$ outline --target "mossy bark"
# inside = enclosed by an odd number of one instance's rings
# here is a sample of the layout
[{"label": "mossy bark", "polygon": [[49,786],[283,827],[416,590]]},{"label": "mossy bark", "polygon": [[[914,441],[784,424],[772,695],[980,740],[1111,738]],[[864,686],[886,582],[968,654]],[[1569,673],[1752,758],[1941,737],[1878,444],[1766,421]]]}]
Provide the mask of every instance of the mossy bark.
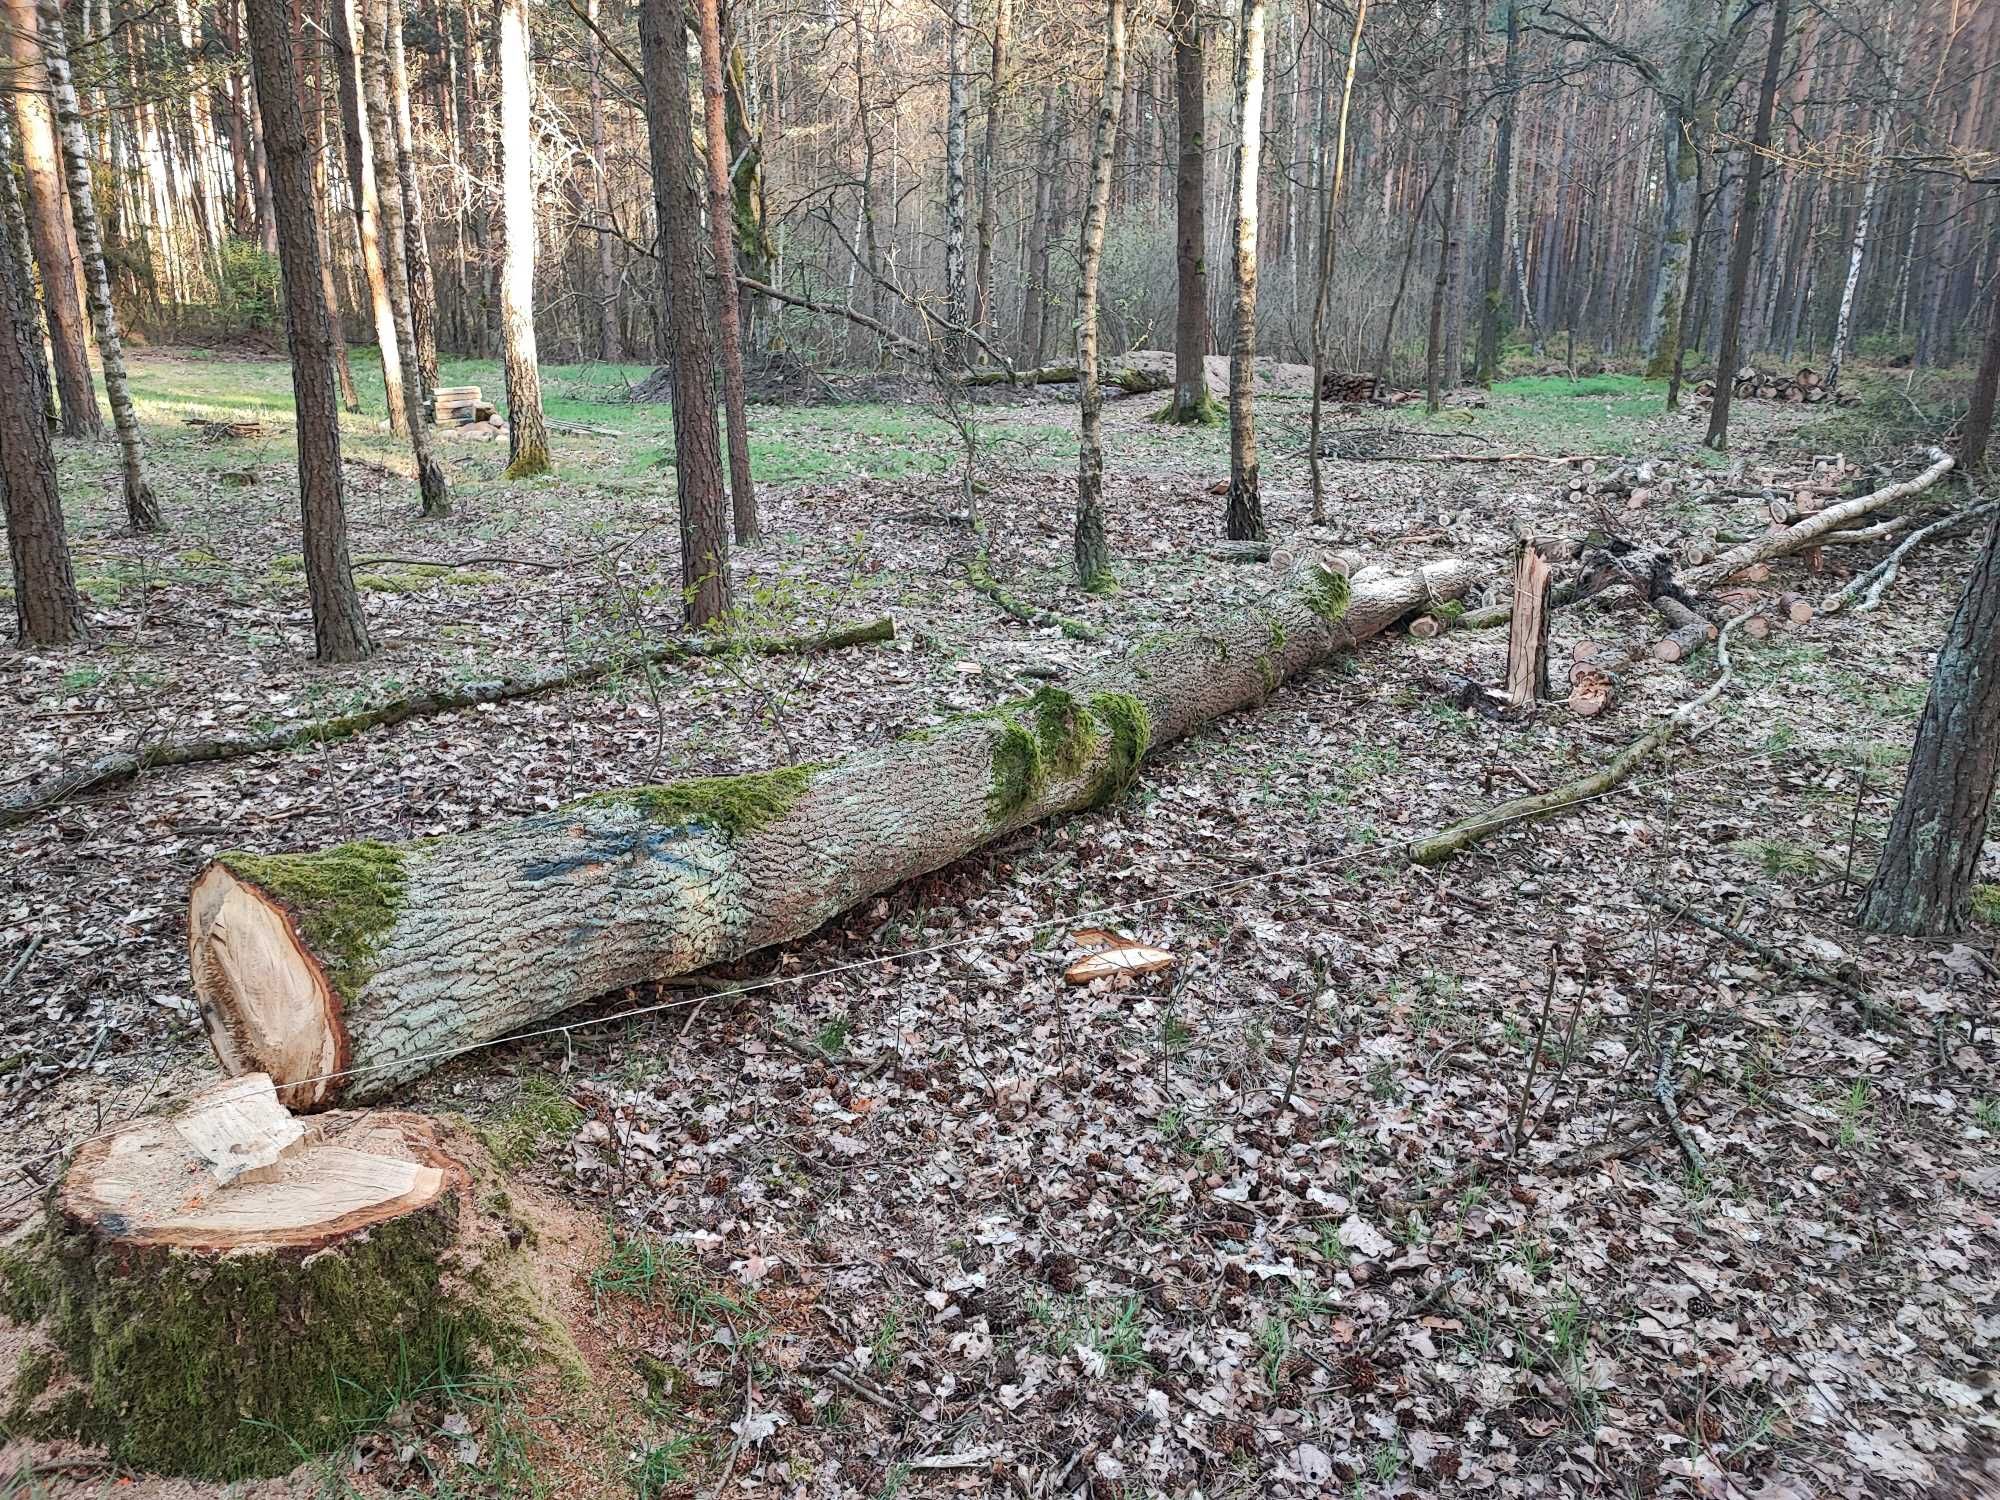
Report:
[{"label": "mossy bark", "polygon": [[[1316,666],[1404,616],[1462,592],[1476,576],[1470,564],[1440,561],[1411,576],[1365,568],[1351,579],[1306,559],[1257,604],[1218,619],[1204,632],[1155,638],[1107,673],[911,735],[880,750],[824,766],[605,793],[548,814],[400,849],[394,868],[380,845],[285,857],[277,883],[259,887],[257,856],[223,855],[220,870],[285,909],[316,994],[332,985],[329,1044],[296,1045],[296,1057],[341,1061],[288,1072],[286,1058],[261,1052],[224,944],[208,952],[201,918],[213,873],[197,882],[190,949],[205,1022],[230,1068],[271,1072],[295,1109],[378,1097],[433,1068],[443,1054],[491,1040],[631,983],[673,977],[802,936],[860,900],[953,861],[1022,826],[1092,805],[1125,787],[1147,753],[1227,712],[1261,704],[1281,681]],[[309,874],[316,860],[373,878],[360,892]]]},{"label": "mossy bark", "polygon": [[[286,1473],[309,1454],[335,1446],[380,1415],[411,1368],[461,1367],[504,1340],[505,1318],[459,1273],[479,1258],[459,1254],[467,1208],[466,1173],[436,1156],[448,1168],[446,1188],[419,1208],[344,1231],[335,1223],[295,1241],[216,1248],[137,1230],[115,1213],[87,1211],[58,1189],[39,1232],[4,1256],[8,1316],[41,1323],[9,1397],[6,1424],[20,1434],[73,1437],[102,1446],[117,1463],[152,1472],[223,1479]],[[69,1171],[89,1168],[88,1146]]]}]

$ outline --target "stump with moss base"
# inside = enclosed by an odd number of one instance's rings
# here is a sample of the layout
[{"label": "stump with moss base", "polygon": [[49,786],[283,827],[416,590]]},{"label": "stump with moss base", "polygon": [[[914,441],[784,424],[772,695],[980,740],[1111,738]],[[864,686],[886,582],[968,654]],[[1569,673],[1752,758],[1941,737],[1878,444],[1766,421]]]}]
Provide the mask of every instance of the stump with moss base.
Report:
[{"label": "stump with moss base", "polygon": [[403,1112],[332,1113],[299,1123],[282,1111],[269,1078],[254,1075],[213,1085],[178,1116],[143,1118],[82,1146],[52,1194],[43,1222],[1,1259],[12,1317],[41,1322],[9,1402],[8,1426],[16,1432],[72,1436],[101,1445],[120,1463],[155,1472],[225,1478],[286,1472],[308,1454],[343,1441],[370,1417],[412,1361],[422,1365],[490,1324],[459,1272],[469,1173],[444,1147],[434,1121]]},{"label": "stump with moss base", "polygon": [[1263,598],[1198,630],[1158,637],[1100,676],[950,721],[837,763],[603,793],[550,813],[454,836],[399,845],[359,844],[296,855],[223,854],[198,878],[190,903],[190,955],[203,1021],[228,1070],[270,1072],[294,1109],[377,1097],[426,1072],[453,1051],[481,1044],[630,984],[679,976],[802,936],[863,899],[951,862],[1018,828],[1104,800],[1127,785],[1146,753],[1228,712],[1258,705],[1284,680],[1471,586],[1473,566],[1443,561],[1403,576],[1366,566],[1348,577],[1315,559],[1303,559]]}]

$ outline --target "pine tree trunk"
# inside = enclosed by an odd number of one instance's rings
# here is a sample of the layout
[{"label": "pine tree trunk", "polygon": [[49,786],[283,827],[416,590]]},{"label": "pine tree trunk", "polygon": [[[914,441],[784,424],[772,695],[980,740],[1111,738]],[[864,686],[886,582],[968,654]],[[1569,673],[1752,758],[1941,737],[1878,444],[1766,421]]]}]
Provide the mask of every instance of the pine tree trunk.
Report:
[{"label": "pine tree trunk", "polygon": [[332,285],[321,257],[326,236],[315,172],[316,152],[307,137],[300,106],[301,81],[287,0],[245,0],[253,73],[264,130],[278,234],[293,391],[307,586],[313,618],[317,659],[329,663],[361,660],[372,651],[362,603],[350,569],[339,422],[334,389],[334,340],[328,298]]},{"label": "pine tree trunk", "polygon": [[[1343,186],[1349,119],[1361,39],[1368,12],[1368,0],[1359,0],[1347,56],[1333,149],[1333,162],[1320,204],[1321,213],[1311,329],[1312,379],[1307,450],[1312,524],[1324,524],[1327,518],[1321,460],[1326,350],[1325,323],[1330,282],[1336,262],[1338,243],[1337,205]],[[1321,92],[1322,110],[1326,96]]]},{"label": "pine tree trunk", "polygon": [[640,30],[650,152],[674,382],[675,466],[679,506],[683,593],[687,622],[700,627],[723,621],[733,606],[729,567],[729,512],[717,426],[713,351],[700,251],[702,198],[692,142],[685,41],[689,21],[685,0],[641,0]]},{"label": "pine tree trunk", "polygon": [[696,0],[704,107],[705,164],[709,193],[709,221],[718,285],[717,337],[720,345],[734,538],[737,543],[751,543],[758,535],[758,511],[750,464],[739,291],[736,281],[735,207],[729,165],[719,0]]},{"label": "pine tree trunk", "polygon": [[1125,0],[1107,0],[1104,76],[1093,141],[1091,184],[1080,243],[1076,325],[1079,375],[1080,447],[1073,555],[1078,584],[1088,592],[1102,592],[1113,584],[1103,507],[1102,389],[1099,378],[1098,290],[1124,82],[1126,42]]},{"label": "pine tree trunk", "polygon": [[[343,409],[352,414],[362,410],[342,322],[340,301],[335,279],[330,220],[333,212],[325,154],[327,144],[323,55],[315,49],[313,108],[307,108],[303,73],[295,62],[303,53],[302,16],[294,11],[289,36],[290,53],[297,82],[296,97],[301,116],[313,122],[309,146],[311,169],[310,179],[322,297]],[[334,0],[332,11],[338,15],[341,0]],[[245,0],[246,6],[257,4],[259,0]]]},{"label": "pine tree trunk", "polygon": [[1991,441],[1996,402],[1996,393],[2000,393],[2000,287],[1987,294],[1987,328],[1966,414],[1961,425],[1960,464],[1966,473],[1985,477],[1992,465]]},{"label": "pine tree trunk", "polygon": [[[368,70],[362,26],[362,0],[329,0],[334,49],[341,65],[340,96],[349,178],[354,190],[354,213],[385,388],[388,421],[392,434],[409,433],[409,408],[405,397],[404,341],[399,340],[382,229],[382,206],[377,185],[376,152],[367,119],[365,75]],[[399,236],[387,240],[388,245],[400,243]]]},{"label": "pine tree trunk", "polygon": [[1746,171],[1730,266],[1727,300],[1723,316],[1716,382],[1704,444],[1718,451],[1727,451],[1729,416],[1752,259],[1760,229],[1760,198],[1771,137],[1777,87],[1788,40],[1787,29],[1790,0],[1777,0],[1770,18],[1771,38],[1760,91],[1754,138]]},{"label": "pine tree trunk", "polygon": [[1500,313],[1503,300],[1503,280],[1509,211],[1511,206],[1514,139],[1520,81],[1518,0],[1506,0],[1506,43],[1492,177],[1488,198],[1488,218],[1476,360],[1477,382],[1488,389],[1498,376],[1500,360]]},{"label": "pine tree trunk", "polygon": [[1206,261],[1206,49],[1198,0],[1172,0],[1169,27],[1173,44],[1177,110],[1175,383],[1171,402],[1162,415],[1167,422],[1186,425],[1205,424],[1215,419],[1215,404],[1205,376],[1209,331]]},{"label": "pine tree trunk", "polygon": [[164,531],[164,515],[145,475],[142,440],[122,355],[122,342],[113,303],[91,176],[89,146],[68,61],[66,39],[57,0],[40,0],[37,6],[44,61],[62,142],[62,159],[106,389],[121,453],[124,499],[128,522],[136,532]]},{"label": "pine tree trunk", "polygon": [[1989,533],[1939,653],[1903,791],[1874,874],[1860,904],[1857,921],[1869,930],[1910,935],[1948,935],[1962,930],[1968,917],[1973,883],[1987,836],[1996,778],[2000,771],[2000,522]]},{"label": "pine tree trunk", "polygon": [[531,158],[533,138],[528,69],[531,44],[524,0],[500,0],[497,58],[501,101],[502,202],[504,234],[501,294],[510,455],[506,476],[511,479],[545,474],[550,468],[548,434],[543,413],[533,301],[536,234]]},{"label": "pine tree trunk", "polygon": [[21,258],[21,244],[13,229],[19,212],[13,173],[0,156],[0,505],[4,505],[17,636],[23,646],[53,647],[74,644],[86,636],[86,621],[69,554],[47,412],[49,395],[29,266]]},{"label": "pine tree trunk", "polygon": [[416,173],[409,87],[405,55],[402,0],[389,0],[388,36],[389,84],[392,103],[398,172],[404,218],[403,248],[408,276],[414,356],[421,409],[428,413],[439,383],[435,280],[425,227],[421,185]]},{"label": "pine tree trunk", "polygon": [[1265,536],[1254,417],[1254,375],[1258,281],[1258,196],[1264,104],[1265,0],[1242,0],[1235,97],[1238,140],[1234,181],[1234,237],[1235,325],[1232,347],[1229,401],[1231,470],[1224,534],[1232,540],[1263,540]]},{"label": "pine tree trunk", "polygon": [[800,936],[857,903],[1037,822],[1105,801],[1133,780],[1145,755],[1224,714],[1262,704],[1285,679],[1319,666],[1410,612],[1462,594],[1479,571],[1469,563],[1438,561],[1407,577],[1365,567],[1348,579],[1304,558],[1265,597],[1194,630],[1151,641],[1104,674],[835,763],[603,793],[548,814],[412,844],[361,843],[294,855],[222,854],[196,881],[190,900],[190,956],[203,1021],[228,1072],[269,1072],[294,1109],[377,1099],[434,1067],[448,1050],[482,1043],[626,985],[684,974]]},{"label": "pine tree trunk", "polygon": [[34,0],[5,0],[0,9],[0,31],[5,31],[13,68],[8,91],[12,96],[16,138],[22,159],[23,204],[35,260],[40,272],[62,434],[76,439],[101,437],[103,425],[89,366],[85,314],[79,289],[78,256],[64,194],[55,127],[37,35]]}]

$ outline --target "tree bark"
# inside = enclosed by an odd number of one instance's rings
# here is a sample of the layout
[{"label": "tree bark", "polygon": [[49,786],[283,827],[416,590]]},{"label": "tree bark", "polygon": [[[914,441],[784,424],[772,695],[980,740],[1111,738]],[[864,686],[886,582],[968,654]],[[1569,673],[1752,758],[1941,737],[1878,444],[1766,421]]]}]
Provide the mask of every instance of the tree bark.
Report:
[{"label": "tree bark", "polygon": [[365,843],[296,855],[223,854],[194,883],[189,948],[204,1022],[229,1072],[268,1071],[295,1109],[379,1098],[437,1065],[439,1051],[479,1044],[629,983],[674,977],[800,936],[863,899],[960,858],[1016,829],[1114,797],[1137,772],[1145,754],[1227,713],[1263,703],[1283,680],[1318,666],[1409,612],[1463,592],[1477,576],[1473,565],[1444,560],[1406,577],[1367,567],[1348,579],[1305,558],[1263,599],[1192,632],[1148,642],[1117,668],[1080,684],[921,733],[842,762],[601,794],[553,813],[407,846]]},{"label": "tree bark", "polygon": [[[343,65],[339,91],[347,153],[349,179],[354,191],[354,212],[383,377],[390,432],[400,435],[410,432],[410,405],[406,398],[403,358],[389,275],[383,252],[382,205],[377,185],[376,152],[368,122],[365,79],[368,68],[362,25],[362,0],[330,0],[333,46]],[[400,244],[400,235],[389,239],[389,244]]]},{"label": "tree bark", "polygon": [[717,269],[718,302],[717,333],[720,346],[734,536],[737,543],[754,542],[759,532],[758,506],[750,466],[741,317],[736,275],[735,217],[729,160],[719,0],[697,0],[711,240]]},{"label": "tree bark", "polygon": [[1329,290],[1337,253],[1337,205],[1343,185],[1349,118],[1360,43],[1368,9],[1368,0],[1359,0],[1344,72],[1333,161],[1322,196],[1311,332],[1312,378],[1307,454],[1313,524],[1325,524],[1326,516],[1323,476],[1320,462],[1325,386],[1325,323]]},{"label": "tree bark", "polygon": [[[945,231],[943,265],[945,316],[951,324],[963,327],[967,322],[965,249],[966,233],[966,191],[965,170],[968,97],[965,75],[965,37],[970,27],[970,0],[953,0],[948,26],[947,63],[948,72],[945,159]],[[948,329],[942,336],[948,361],[962,363],[966,352],[963,335]]]},{"label": "tree bark", "polygon": [[502,203],[504,230],[501,307],[509,430],[509,463],[505,476],[514,479],[546,474],[550,467],[548,433],[543,412],[534,311],[534,274],[537,245],[532,169],[533,126],[529,82],[530,38],[524,0],[499,0],[497,53],[501,100]]},{"label": "tree bark", "polygon": [[16,137],[22,158],[23,204],[35,260],[40,272],[62,435],[74,438],[100,438],[104,429],[88,361],[86,323],[79,288],[78,257],[69,213],[66,208],[54,119],[37,39],[36,0],[4,0],[0,29],[6,30],[13,69],[11,84]]},{"label": "tree bark", "polygon": [[[335,279],[331,229],[333,211],[328,193],[329,175],[325,154],[327,143],[323,54],[315,49],[313,103],[308,107],[303,68],[298,61],[303,55],[303,14],[294,8],[288,22],[288,56],[294,81],[295,98],[301,119],[312,121],[307,147],[310,174],[308,180],[315,228],[322,300],[343,410],[357,414],[362,410],[341,318],[341,306]],[[339,0],[329,8],[335,16],[340,12]],[[258,0],[245,0],[246,10]],[[277,192],[273,186],[274,216]],[[279,234],[281,262],[283,234]]]},{"label": "tree bark", "polygon": [[1125,0],[1107,0],[1104,76],[1093,142],[1091,185],[1080,245],[1077,325],[1080,444],[1073,555],[1078,584],[1088,592],[1102,592],[1114,585],[1103,511],[1102,391],[1099,379],[1098,289],[1125,73],[1126,33]]},{"label": "tree bark", "polygon": [[983,335],[988,334],[993,323],[993,251],[997,225],[999,161],[1007,61],[1011,23],[1011,0],[995,0],[994,31],[992,40],[980,178],[980,207],[978,215],[972,326]]},{"label": "tree bark", "polygon": [[614,253],[613,217],[604,105],[604,47],[596,32],[599,0],[589,0],[586,13],[592,25],[586,38],[586,57],[588,78],[590,146],[594,178],[597,296],[598,357],[606,363],[619,363],[625,358],[618,314],[619,300]]},{"label": "tree bark", "polygon": [[1961,426],[1960,463],[1966,473],[1985,476],[1991,465],[1990,448],[1996,401],[1996,392],[2000,392],[2000,285],[1988,294],[1988,316],[1982,351],[1969,399],[1968,409]]},{"label": "tree bark", "polygon": [[[405,243],[404,206],[390,92],[390,45],[388,35],[394,0],[365,0],[362,46],[365,125],[371,148],[383,265],[397,349],[415,350],[407,256],[400,252]],[[451,506],[444,473],[434,454],[430,424],[422,405],[419,384],[406,370],[398,382],[408,434],[418,472],[423,515],[435,518],[449,516]]]},{"label": "tree bark", "polygon": [[1881,855],[1857,913],[1857,922],[1868,930],[1909,935],[1949,935],[1963,929],[1984,844],[2000,760],[2000,524],[1992,526],[1939,652],[1925,709],[1920,720],[1906,781]]},{"label": "tree bark", "polygon": [[317,659],[327,663],[361,660],[372,650],[361,599],[352,578],[349,560],[340,431],[334,384],[334,339],[327,297],[331,282],[321,256],[325,233],[315,182],[315,152],[307,137],[300,106],[300,73],[286,0],[244,0],[253,74],[265,136],[277,230],[293,388],[306,581],[312,614]]},{"label": "tree bark", "polygon": [[1022,298],[1020,353],[1025,364],[1038,365],[1047,343],[1045,328],[1048,295],[1050,243],[1058,193],[1056,177],[1060,139],[1057,86],[1050,84],[1044,91],[1037,148],[1034,211],[1030,231]]},{"label": "tree bark", "polygon": [[156,532],[166,529],[162,509],[145,475],[142,440],[122,355],[122,343],[111,291],[90,168],[89,146],[68,61],[66,37],[57,0],[37,0],[43,60],[62,141],[62,161],[107,395],[120,448],[124,503],[128,522],[135,532]]},{"label": "tree bark", "polygon": [[[1440,410],[1446,370],[1446,304],[1451,283],[1451,268],[1457,250],[1458,180],[1465,122],[1467,27],[1462,19],[1456,28],[1455,55],[1450,65],[1457,93],[1449,113],[1440,176],[1441,192],[1437,209],[1440,232],[1437,264],[1428,309],[1426,353],[1426,408],[1432,415]],[[1451,381],[1456,384],[1458,370],[1449,371]]]},{"label": "tree bark", "polygon": [[1242,0],[1235,105],[1238,140],[1234,189],[1235,328],[1232,343],[1229,403],[1231,470],[1224,535],[1231,540],[1262,540],[1265,536],[1254,419],[1254,368],[1258,280],[1258,196],[1264,100],[1265,0]]},{"label": "tree bark", "polygon": [[1206,259],[1206,49],[1198,0],[1172,0],[1169,26],[1173,45],[1177,112],[1175,385],[1162,420],[1181,425],[1205,425],[1214,421],[1218,413],[1205,376],[1209,329]]},{"label": "tree bark", "polygon": [[1704,444],[1716,451],[1728,450],[1728,423],[1752,258],[1761,225],[1759,217],[1762,186],[1767,164],[1778,82],[1786,48],[1790,0],[1775,0],[1770,20],[1771,38],[1760,90],[1755,129],[1745,179],[1730,267],[1727,300],[1722,323],[1717,380]]},{"label": "tree bark", "polygon": [[288,1472],[309,1452],[351,1441],[356,1413],[350,1395],[391,1389],[413,1356],[430,1360],[450,1344],[474,1279],[452,1277],[477,1246],[468,1172],[447,1153],[437,1122],[397,1110],[326,1116],[309,1134],[278,1105],[269,1079],[259,1076],[216,1083],[171,1115],[140,1118],[81,1145],[51,1195],[42,1224],[18,1246],[26,1312],[42,1319],[47,1386],[72,1392],[26,1423],[41,1436],[70,1435],[102,1445],[119,1464],[158,1473],[230,1480]]},{"label": "tree bark", "polygon": [[35,313],[29,267],[20,259],[21,247],[11,228],[16,216],[15,177],[4,159],[0,159],[0,504],[4,505],[17,636],[23,646],[61,647],[81,641],[86,633],[84,610],[74,577],[61,505],[47,411],[49,396],[46,371],[40,356],[41,332]]},{"label": "tree bark", "polygon": [[388,79],[391,98],[404,230],[402,244],[409,284],[412,336],[421,410],[429,411],[439,382],[439,360],[437,336],[436,286],[426,230],[421,185],[416,171],[410,97],[403,33],[404,19],[402,0],[388,0]]},{"label": "tree bark", "polygon": [[674,389],[673,413],[685,618],[700,627],[723,620],[733,605],[729,567],[729,511],[717,430],[713,350],[699,254],[701,198],[692,142],[685,45],[688,20],[685,0],[640,0],[640,30],[654,194],[669,325]]},{"label": "tree bark", "polygon": [[1520,87],[1520,26],[1517,0],[1507,0],[1505,15],[1506,40],[1492,178],[1487,202],[1488,217],[1476,362],[1477,382],[1489,389],[1498,376],[1500,361],[1500,311],[1504,299],[1502,288],[1511,197],[1517,98]]}]

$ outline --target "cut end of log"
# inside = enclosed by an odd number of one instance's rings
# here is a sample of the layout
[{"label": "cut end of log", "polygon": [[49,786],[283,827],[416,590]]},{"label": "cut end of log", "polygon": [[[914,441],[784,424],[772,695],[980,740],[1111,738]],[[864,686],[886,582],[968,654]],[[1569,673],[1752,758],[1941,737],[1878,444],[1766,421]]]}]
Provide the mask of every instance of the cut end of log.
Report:
[{"label": "cut end of log", "polygon": [[338,1079],[328,1077],[344,1068],[347,1052],[340,1001],[328,977],[301,937],[293,915],[276,900],[217,862],[198,878],[189,897],[189,955],[200,1015],[223,1070],[233,1075],[260,1074],[287,1081],[278,1090],[278,1099],[289,1109],[312,1109],[328,1103],[337,1093]]},{"label": "cut end of log", "polygon": [[[457,1172],[440,1145],[434,1121],[401,1111],[325,1115],[303,1125],[284,1114],[268,1076],[255,1075],[214,1084],[177,1117],[141,1119],[80,1149],[59,1190],[57,1207],[68,1223],[103,1242],[224,1253],[257,1248],[322,1247],[426,1207],[457,1180]],[[217,1181],[232,1160],[253,1160],[262,1164]]]}]

